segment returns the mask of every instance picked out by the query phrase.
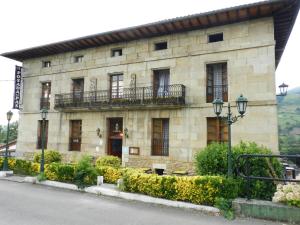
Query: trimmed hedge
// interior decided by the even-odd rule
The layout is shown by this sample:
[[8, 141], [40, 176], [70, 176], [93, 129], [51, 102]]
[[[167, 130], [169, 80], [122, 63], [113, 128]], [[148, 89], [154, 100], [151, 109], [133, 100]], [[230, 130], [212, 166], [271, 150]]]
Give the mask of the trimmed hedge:
[[[61, 153], [55, 150], [45, 150], [44, 153], [44, 158], [45, 162], [43, 163], [48, 164], [55, 162], [61, 162], [62, 157]], [[34, 157], [33, 161], [36, 163], [40, 163], [41, 159], [41, 152], [36, 152], [34, 153]]]
[[195, 203], [195, 204], [214, 205], [216, 198], [221, 198], [232, 199], [237, 197], [238, 193], [239, 185], [237, 181], [233, 179], [226, 178], [222, 176], [196, 176], [188, 177], [166, 176], [159, 176], [155, 174], [145, 174], [138, 172], [126, 171], [123, 176], [123, 190], [128, 192], [141, 193], [155, 197], [164, 198], [172, 200], [177, 200]]
[[45, 174], [46, 178], [50, 180], [64, 182], [68, 183], [72, 183], [74, 179], [74, 177], [75, 165], [69, 164], [56, 163], [52, 163], [50, 164], [46, 164], [45, 167]]
[[96, 163], [96, 167], [103, 167], [108, 166], [118, 168], [121, 166], [121, 162], [120, 158], [119, 158], [115, 156], [104, 156], [97, 158]]
[[106, 183], [112, 183], [114, 184], [118, 182], [116, 181], [122, 177], [122, 169], [106, 166], [96, 166], [96, 170], [98, 175], [101, 176], [103, 176], [105, 184]]
[[[39, 172], [39, 164], [24, 160], [20, 159], [10, 158], [8, 160], [8, 168], [14, 172], [15, 174], [24, 175], [37, 175]], [[4, 168], [3, 167], [3, 164], [4, 158], [1, 157], [0, 160], [0, 169]]]

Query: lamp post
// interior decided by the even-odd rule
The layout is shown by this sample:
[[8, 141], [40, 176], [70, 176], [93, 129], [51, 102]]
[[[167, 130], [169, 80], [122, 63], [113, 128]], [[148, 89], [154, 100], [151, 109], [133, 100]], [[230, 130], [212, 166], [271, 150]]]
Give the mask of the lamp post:
[[227, 116], [220, 116], [222, 111], [223, 104], [224, 104], [222, 100], [217, 98], [213, 101], [213, 105], [214, 111], [218, 118], [220, 118], [226, 121], [228, 126], [228, 148], [227, 159], [228, 163], [227, 172], [228, 177], [232, 176], [233, 171], [232, 170], [232, 160], [231, 141], [231, 125], [236, 122], [239, 118], [243, 118], [244, 115], [246, 111], [248, 101], [247, 98], [243, 97], [243, 95], [241, 95], [236, 99], [236, 103], [237, 111], [238, 111], [240, 115], [234, 117], [231, 111], [231, 107], [229, 101], [227, 107], [228, 109]]
[[275, 95], [277, 96], [286, 96], [287, 94], [288, 85], [284, 83], [282, 83], [282, 84], [278, 86], [280, 91], [280, 94]]
[[8, 171], [8, 151], [9, 145], [8, 147], [9, 143], [9, 127], [10, 123], [9, 125], [11, 119], [13, 115], [14, 114], [10, 111], [8, 112], [7, 113], [7, 119], [8, 123], [7, 126], [7, 130], [6, 145], [5, 156], [3, 164], [3, 171]]
[[44, 171], [44, 153], [45, 137], [45, 120], [46, 122], [48, 112], [46, 108], [44, 108], [41, 110], [42, 124], [42, 138], [41, 143], [42, 151], [41, 158], [40, 173], [43, 173]]

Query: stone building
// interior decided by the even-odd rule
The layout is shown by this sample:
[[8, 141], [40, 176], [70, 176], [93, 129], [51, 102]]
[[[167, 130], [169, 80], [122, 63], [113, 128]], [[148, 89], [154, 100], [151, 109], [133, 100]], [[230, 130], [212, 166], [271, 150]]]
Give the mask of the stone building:
[[267, 1], [162, 21], [158, 22], [89, 36], [3, 54], [3, 56], [23, 62], [24, 78], [23, 104], [20, 113], [19, 132], [17, 152], [29, 153], [41, 148], [41, 108], [48, 108], [48, 116], [46, 124], [46, 144], [48, 149], [57, 149], [72, 159], [82, 153], [88, 153], [95, 156], [108, 154], [122, 157], [123, 165], [165, 169], [169, 171], [177, 169], [192, 169], [194, 153], [213, 141], [228, 141], [227, 124], [217, 119], [213, 111], [212, 102], [216, 97], [235, 106], [235, 99], [242, 93], [249, 100], [246, 116], [232, 127], [232, 141], [234, 145], [242, 141], [253, 141], [271, 148], [274, 152], [278, 151], [278, 140], [275, 77], [275, 71], [288, 39], [299, 9], [299, 1], [289, 0], [287, 1]]

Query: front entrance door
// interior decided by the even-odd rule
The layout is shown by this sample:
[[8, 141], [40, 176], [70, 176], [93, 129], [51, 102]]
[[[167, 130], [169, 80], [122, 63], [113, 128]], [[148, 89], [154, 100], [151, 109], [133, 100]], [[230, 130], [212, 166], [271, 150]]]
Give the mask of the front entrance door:
[[108, 155], [111, 155], [116, 156], [120, 158], [122, 157], [122, 147], [123, 129], [123, 122], [122, 118], [109, 118], [108, 121], [108, 128], [109, 132], [108, 139]]

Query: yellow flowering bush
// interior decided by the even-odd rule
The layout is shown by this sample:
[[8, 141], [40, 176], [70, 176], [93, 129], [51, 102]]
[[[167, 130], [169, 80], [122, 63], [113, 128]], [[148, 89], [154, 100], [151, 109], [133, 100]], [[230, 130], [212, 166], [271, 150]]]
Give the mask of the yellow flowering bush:
[[33, 163], [32, 162], [31, 167], [32, 172], [34, 175], [39, 174], [40, 170], [40, 164], [38, 163]]
[[9, 158], [8, 161], [8, 166], [10, 170], [14, 170], [16, 162], [17, 161], [13, 158]]
[[122, 174], [122, 173], [121, 169], [113, 167], [105, 166], [96, 166], [97, 175], [102, 176], [103, 176], [104, 180], [104, 182], [109, 183], [117, 183], [117, 180], [121, 178]]
[[273, 202], [280, 202], [293, 206], [300, 207], [300, 184], [290, 183], [286, 185], [278, 184], [277, 186], [277, 190], [275, 193], [273, 198], [272, 199]]
[[139, 172], [135, 172], [129, 171], [123, 175], [123, 190], [131, 192], [146, 194], [154, 197], [158, 197], [189, 202], [197, 204], [214, 205], [216, 198], [222, 197], [228, 199], [232, 199], [237, 197], [238, 191], [238, 184], [235, 180], [226, 178], [221, 176], [193, 176], [189, 177], [165, 176], [159, 176], [155, 174], [146, 174]]

